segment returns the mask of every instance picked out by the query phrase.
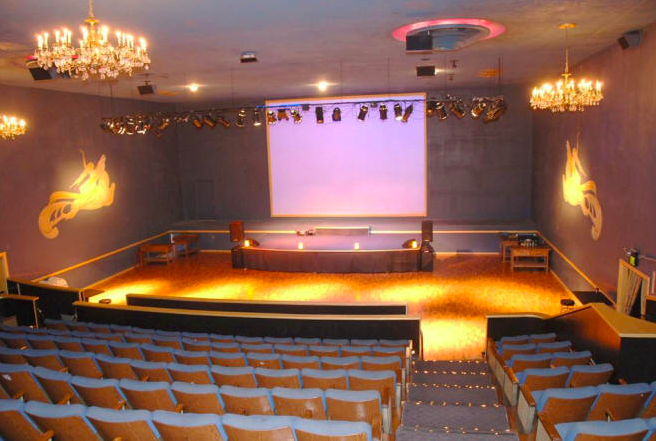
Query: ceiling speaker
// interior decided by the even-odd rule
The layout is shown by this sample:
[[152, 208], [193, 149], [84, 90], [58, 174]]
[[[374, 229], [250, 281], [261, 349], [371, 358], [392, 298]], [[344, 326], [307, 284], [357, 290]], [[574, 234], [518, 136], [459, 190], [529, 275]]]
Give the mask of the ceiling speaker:
[[140, 95], [147, 95], [156, 93], [157, 87], [156, 89], [156, 85], [150, 84], [148, 83], [150, 82], [146, 82], [146, 84], [137, 86]]
[[623, 49], [633, 48], [634, 47], [638, 47], [641, 42], [643, 32], [640, 30], [634, 30], [636, 31], [625, 32], [618, 40], [618, 42]]
[[436, 69], [434, 65], [432, 66], [416, 66], [416, 73], [417, 77], [432, 77], [436, 75]]

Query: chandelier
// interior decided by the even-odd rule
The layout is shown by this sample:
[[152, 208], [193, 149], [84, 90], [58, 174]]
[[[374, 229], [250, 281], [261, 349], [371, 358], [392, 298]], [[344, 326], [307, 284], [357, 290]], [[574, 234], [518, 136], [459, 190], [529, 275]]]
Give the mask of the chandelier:
[[25, 120], [12, 116], [0, 115], [0, 138], [5, 139], [13, 139], [17, 136], [24, 134], [26, 131], [26, 124]]
[[134, 68], [141, 68], [148, 69], [150, 62], [147, 52], [145, 39], [139, 38], [137, 47], [132, 35], [119, 31], [115, 31], [116, 45], [109, 42], [109, 29], [106, 25], [96, 29], [98, 22], [93, 13], [93, 0], [89, 0], [89, 15], [81, 29], [82, 39], [78, 40], [79, 47], [74, 47], [72, 40], [72, 32], [66, 28], [54, 31], [54, 41], [49, 41], [49, 33], [37, 34], [37, 46], [34, 56], [40, 67], [48, 69], [54, 66], [58, 73], [67, 73], [71, 76], [85, 80], [91, 75], [99, 75], [101, 79], [117, 77], [121, 74], [131, 75]]
[[562, 78], [554, 83], [548, 82], [533, 88], [531, 97], [530, 104], [533, 109], [548, 109], [553, 112], [576, 111], [583, 111], [588, 106], [596, 106], [603, 99], [602, 90], [602, 83], [598, 80], [592, 80], [582, 79], [577, 83], [569, 70], [568, 29], [574, 28], [576, 25], [572, 23], [566, 23], [559, 26], [560, 29], [564, 29], [566, 34], [565, 65], [564, 71], [561, 75]]

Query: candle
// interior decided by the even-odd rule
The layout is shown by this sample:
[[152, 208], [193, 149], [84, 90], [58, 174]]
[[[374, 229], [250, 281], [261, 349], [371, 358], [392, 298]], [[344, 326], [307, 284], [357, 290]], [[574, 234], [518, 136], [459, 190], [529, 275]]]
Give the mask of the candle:
[[39, 50], [42, 50], [43, 48], [43, 37], [41, 35], [37, 35], [38, 46]]

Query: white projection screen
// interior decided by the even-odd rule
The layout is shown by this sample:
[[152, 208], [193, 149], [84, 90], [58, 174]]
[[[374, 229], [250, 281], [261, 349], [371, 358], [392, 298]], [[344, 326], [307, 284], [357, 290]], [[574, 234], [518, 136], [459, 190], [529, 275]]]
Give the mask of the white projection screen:
[[[265, 101], [267, 106], [280, 106], [297, 109], [304, 119], [296, 125], [291, 118], [267, 126], [271, 217], [382, 217], [425, 216], [427, 211], [427, 181], [425, 93], [391, 95], [346, 96], [334, 98]], [[359, 105], [347, 102], [368, 103], [386, 101], [388, 118], [381, 121], [379, 109], [370, 105], [364, 123], [358, 119]], [[400, 103], [403, 109], [412, 104], [413, 110], [406, 123], [394, 119], [394, 103]], [[324, 124], [316, 123], [315, 106], [323, 106]], [[335, 106], [341, 109], [341, 121], [335, 123], [331, 117]], [[310, 104], [309, 110], [301, 111], [301, 104]]]

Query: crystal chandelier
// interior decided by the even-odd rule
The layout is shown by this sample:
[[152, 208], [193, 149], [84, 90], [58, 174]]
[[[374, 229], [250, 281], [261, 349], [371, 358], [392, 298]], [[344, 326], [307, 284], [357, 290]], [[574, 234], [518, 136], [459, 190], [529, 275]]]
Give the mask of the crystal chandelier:
[[24, 134], [26, 131], [26, 124], [25, 120], [12, 116], [0, 115], [0, 138], [5, 139], [14, 139], [16, 136]]
[[576, 25], [572, 23], [566, 23], [559, 26], [560, 29], [564, 29], [566, 34], [565, 67], [564, 72], [561, 74], [562, 78], [554, 83], [547, 82], [538, 87], [533, 87], [530, 104], [533, 109], [548, 109], [553, 112], [576, 111], [582, 111], [588, 106], [596, 106], [603, 99], [602, 90], [602, 83], [598, 80], [593, 80], [581, 79], [577, 84], [570, 72], [569, 66], [568, 29], [575, 27]]
[[45, 32], [36, 36], [37, 40], [37, 48], [34, 55], [40, 67], [48, 69], [54, 66], [58, 73], [67, 73], [71, 76], [85, 80], [91, 75], [99, 75], [101, 79], [117, 77], [121, 74], [131, 75], [134, 68], [141, 68], [148, 69], [150, 62], [147, 52], [145, 39], [140, 38], [136, 47], [133, 36], [116, 30], [116, 44], [112, 45], [109, 40], [109, 29], [106, 25], [96, 29], [98, 22], [93, 13], [93, 0], [89, 0], [89, 15], [81, 29], [82, 39], [78, 40], [79, 47], [74, 47], [72, 43], [72, 32], [66, 28], [54, 31], [54, 41], [49, 41], [49, 34]]

